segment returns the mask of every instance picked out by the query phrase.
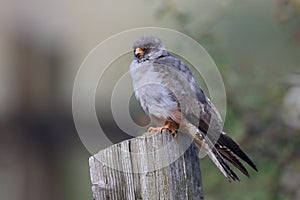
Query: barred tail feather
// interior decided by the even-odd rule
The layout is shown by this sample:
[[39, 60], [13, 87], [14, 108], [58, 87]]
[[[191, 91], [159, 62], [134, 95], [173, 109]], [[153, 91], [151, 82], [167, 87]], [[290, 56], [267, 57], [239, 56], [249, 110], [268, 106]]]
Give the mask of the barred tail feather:
[[245, 171], [243, 166], [238, 160], [236, 156], [237, 156], [243, 160], [256, 171], [258, 171], [256, 166], [252, 160], [245, 154], [238, 144], [229, 137], [226, 133], [222, 132], [217, 142], [217, 145], [223, 148], [223, 150], [220, 150], [222, 155], [226, 158], [238, 168], [245, 174], [245, 175], [250, 176], [243, 172], [244, 171]]
[[[236, 174], [229, 166], [222, 156], [216, 148], [211, 142], [208, 137], [205, 136], [206, 135], [199, 136], [201, 135], [196, 135], [199, 137], [195, 137], [194, 140], [198, 148], [201, 149], [204, 147], [204, 149], [207, 153], [210, 158], [223, 174], [229, 181], [240, 181], [239, 177]], [[205, 139], [202, 138], [202, 136], [204, 136], [204, 137]]]
[[235, 155], [236, 154], [234, 154], [226, 147], [221, 146], [217, 144], [215, 144], [215, 146], [218, 152], [227, 160], [231, 163], [237, 168], [244, 174], [248, 177], [249, 177], [249, 174], [247, 170], [244, 166]]
[[249, 177], [249, 173], [243, 164], [239, 161], [238, 157], [245, 161], [247, 163], [254, 169], [257, 171], [255, 164], [251, 160], [241, 149], [238, 144], [233, 141], [230, 137], [226, 135], [223, 131], [215, 144], [214, 145], [205, 132], [201, 131], [201, 129], [194, 126], [186, 121], [183, 131], [193, 138], [195, 143], [199, 150], [203, 150], [207, 153], [210, 158], [219, 169], [224, 175], [226, 177], [231, 181], [240, 181], [240, 180], [236, 173], [231, 169], [226, 160], [231, 163], [244, 174]]
[[232, 181], [237, 181], [239, 182], [240, 180], [236, 173], [232, 170], [217, 150], [216, 148], [213, 148], [211, 152], [209, 153], [208, 154], [211, 159], [212, 159], [215, 164], [224, 175], [225, 177], [229, 179], [229, 181], [234, 180]]

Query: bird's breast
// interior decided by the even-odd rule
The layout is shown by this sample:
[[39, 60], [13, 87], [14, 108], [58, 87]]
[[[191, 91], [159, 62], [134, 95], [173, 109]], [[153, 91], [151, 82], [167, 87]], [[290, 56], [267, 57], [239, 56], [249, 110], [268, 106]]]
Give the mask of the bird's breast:
[[154, 83], [158, 84], [162, 84], [162, 77], [160, 73], [155, 70], [154, 66], [150, 63], [146, 62], [142, 63], [138, 63], [134, 61], [132, 62], [130, 69], [130, 73], [133, 81], [133, 85], [135, 89], [141, 87], [145, 85], [153, 84]]
[[164, 83], [163, 78], [164, 74], [160, 72], [157, 72], [151, 64], [144, 64], [134, 63], [134, 66], [130, 66], [130, 73], [132, 78], [135, 95], [137, 99], [140, 103], [145, 112], [149, 115], [153, 115], [157, 118], [166, 119], [173, 115], [172, 111], [177, 110], [178, 105], [170, 95], [170, 91]]

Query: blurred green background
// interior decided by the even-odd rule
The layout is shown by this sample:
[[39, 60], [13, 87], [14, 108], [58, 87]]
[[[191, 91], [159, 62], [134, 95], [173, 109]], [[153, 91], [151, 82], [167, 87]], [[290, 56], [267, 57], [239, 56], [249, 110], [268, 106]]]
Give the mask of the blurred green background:
[[[233, 0], [147, 1], [143, 0], [127, 1], [93, 1], [89, 2], [64, 0], [60, 1], [31, 1], [1, 0], [0, 5], [0, 199], [22, 200], [59, 199], [92, 199], [88, 162], [89, 154], [80, 141], [73, 123], [71, 108], [71, 100], [72, 88], [76, 73], [82, 61], [92, 48], [111, 35], [127, 29], [148, 26], [158, 26], [178, 30], [190, 36], [202, 44], [217, 64], [224, 80], [227, 96], [227, 115], [225, 121], [225, 129], [243, 148], [257, 164], [259, 173], [251, 172], [251, 179], [243, 177], [241, 184], [229, 183], [207, 157], [201, 161], [205, 196], [207, 200], [223, 199], [300, 199], [300, 70], [300, 0]], [[108, 131], [119, 131], [107, 118], [106, 125]], [[114, 142], [120, 141], [127, 136], [119, 136]]]

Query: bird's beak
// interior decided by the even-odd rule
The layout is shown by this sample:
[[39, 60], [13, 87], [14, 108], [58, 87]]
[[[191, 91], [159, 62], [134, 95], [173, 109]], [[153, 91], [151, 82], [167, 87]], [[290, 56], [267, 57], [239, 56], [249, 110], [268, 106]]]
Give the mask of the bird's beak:
[[134, 52], [135, 56], [139, 58], [140, 57], [144, 55], [144, 51], [140, 48], [136, 48]]

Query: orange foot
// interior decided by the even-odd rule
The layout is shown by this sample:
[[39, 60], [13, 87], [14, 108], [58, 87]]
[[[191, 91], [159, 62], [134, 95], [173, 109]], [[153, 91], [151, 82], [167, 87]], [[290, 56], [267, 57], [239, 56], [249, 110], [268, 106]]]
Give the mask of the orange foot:
[[148, 128], [148, 132], [155, 131], [159, 131], [161, 134], [163, 131], [164, 130], [168, 130], [172, 135], [174, 137], [176, 136], [177, 132], [175, 129], [170, 127], [170, 124], [167, 124], [162, 127], [150, 127]]

